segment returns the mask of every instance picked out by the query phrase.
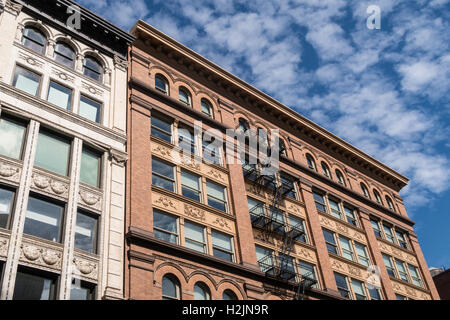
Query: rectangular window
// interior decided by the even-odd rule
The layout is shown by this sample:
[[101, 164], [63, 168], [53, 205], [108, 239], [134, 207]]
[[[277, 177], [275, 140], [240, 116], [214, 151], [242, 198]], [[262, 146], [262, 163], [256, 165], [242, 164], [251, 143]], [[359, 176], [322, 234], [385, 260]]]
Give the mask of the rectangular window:
[[311, 286], [314, 288], [320, 289], [320, 286], [317, 278], [316, 269], [314, 265], [303, 261], [299, 261], [299, 270], [301, 275], [304, 280], [308, 280], [309, 279], [315, 281], [315, 283]]
[[31, 270], [27, 268], [19, 267], [16, 277], [14, 292], [13, 296], [13, 300], [56, 300], [56, 276], [51, 275], [47, 273]]
[[370, 262], [367, 251], [367, 247], [364, 245], [357, 242], [355, 242], [355, 247], [358, 258], [359, 263], [365, 265], [365, 266], [369, 266], [370, 264]]
[[416, 286], [423, 287], [423, 284], [418, 270], [417, 267], [413, 266], [408, 264], [409, 274], [410, 272], [411, 277], [413, 282]]
[[399, 276], [401, 280], [409, 282], [408, 274], [407, 273], [404, 262], [401, 261], [397, 259], [395, 259], [396, 267], [397, 265], [397, 270], [399, 274]]
[[78, 279], [72, 279], [71, 289], [70, 296], [70, 300], [94, 300], [95, 298], [95, 285], [82, 281]]
[[376, 236], [377, 237], [381, 238], [382, 237], [381, 232], [379, 225], [379, 222], [373, 219], [370, 219], [371, 224], [373, 229]]
[[407, 249], [408, 249], [408, 245], [406, 240], [405, 235], [404, 233], [397, 230], [396, 229], [396, 234], [398, 242], [398, 243], [402, 248]]
[[152, 185], [174, 192], [175, 192], [175, 172], [174, 170], [175, 166], [162, 161], [152, 157]]
[[203, 226], [189, 222], [185, 220], [184, 226], [185, 240], [185, 245], [186, 247], [200, 252], [207, 253], [207, 249], [205, 237], [205, 229]]
[[388, 274], [393, 277], [396, 277], [396, 273], [394, 268], [392, 264], [391, 257], [385, 254], [382, 254], [383, 260], [385, 264]]
[[222, 233], [212, 230], [212, 235], [213, 255], [216, 257], [226, 260], [230, 261], [234, 261], [234, 256], [233, 245], [232, 243], [233, 239], [232, 237]]
[[156, 238], [176, 244], [179, 244], [178, 237], [178, 219], [173, 216], [154, 209], [153, 214], [154, 234]]
[[68, 172], [70, 151], [70, 141], [42, 129], [39, 133], [34, 164], [38, 167], [45, 169], [64, 176], [67, 176]]
[[326, 212], [326, 205], [324, 196], [315, 192], [313, 194], [315, 202], [315, 203], [317, 210], [324, 212]]
[[343, 257], [350, 260], [355, 261], [355, 257], [352, 246], [351, 241], [351, 240], [342, 236], [339, 236], [342, 252]]
[[81, 94], [80, 100], [79, 111], [79, 115], [85, 118], [94, 122], [100, 123], [101, 115], [102, 104], [93, 100], [82, 95]]
[[357, 226], [358, 226], [358, 224], [357, 219], [355, 214], [355, 210], [350, 208], [346, 206], [344, 206], [344, 209], [346, 217], [347, 222], [352, 225]]
[[349, 298], [350, 300], [351, 296], [350, 291], [348, 286], [347, 279], [345, 276], [335, 272], [334, 274], [336, 283], [338, 290], [342, 297]]
[[385, 224], [383, 224], [383, 227], [386, 238], [389, 242], [394, 243], [395, 243], [395, 242], [391, 227]]
[[334, 233], [328, 230], [324, 229], [323, 228], [324, 239], [325, 237], [326, 245], [329, 253], [338, 254], [338, 251]]
[[178, 146], [183, 149], [193, 154], [195, 154], [196, 149], [195, 148], [195, 139], [194, 134], [191, 129], [189, 129], [186, 127], [179, 127], [178, 130]]
[[210, 135], [205, 136], [205, 134], [203, 135], [202, 144], [202, 152], [203, 158], [206, 162], [207, 163], [217, 164], [221, 164], [221, 155], [220, 150], [214, 143], [215, 137]]
[[407, 300], [406, 297], [398, 294], [396, 294], [396, 300]]
[[307, 243], [308, 242], [304, 220], [295, 216], [291, 215], [289, 215], [289, 222], [290, 232], [292, 232], [293, 239], [296, 240]]
[[256, 254], [258, 263], [261, 270], [261, 271], [265, 272], [272, 268], [274, 265], [273, 255], [273, 251], [267, 248], [255, 245], [256, 250]]
[[365, 292], [363, 283], [361, 281], [354, 279], [351, 280], [352, 284], [353, 292], [354, 292], [356, 300], [366, 300], [367, 298]]
[[291, 257], [287, 255], [280, 253], [279, 254], [279, 261], [281, 272], [281, 274], [280, 274], [282, 278], [287, 280], [291, 280], [296, 279], [297, 275], [294, 264], [294, 259]]
[[280, 173], [280, 177], [282, 192], [283, 195], [291, 198], [296, 199], [296, 195], [295, 182], [294, 184], [295, 178], [285, 173]]
[[182, 195], [199, 202], [202, 202], [201, 184], [201, 180], [200, 177], [194, 174], [188, 172], [184, 170], [181, 170], [181, 181]]
[[81, 250], [91, 253], [97, 253], [97, 238], [98, 222], [98, 218], [92, 215], [79, 211], [78, 210], [77, 215], [75, 233], [75, 248]]
[[382, 296], [381, 295], [380, 290], [374, 287], [370, 288], [368, 288], [368, 289], [370, 296], [371, 300], [382, 300]]
[[167, 142], [171, 143], [172, 141], [172, 121], [167, 121], [154, 115], [152, 115], [151, 120], [151, 135], [159, 138]]
[[263, 202], [258, 201], [251, 198], [247, 198], [248, 202], [248, 206], [251, 220], [253, 226], [264, 226], [266, 222], [267, 218], [266, 220], [265, 206]]
[[72, 90], [57, 83], [52, 81], [50, 81], [48, 92], [47, 99], [48, 102], [57, 106], [61, 108], [69, 111], [71, 110], [72, 98]]
[[14, 77], [12, 85], [16, 88], [25, 92], [31, 95], [36, 96], [38, 95], [38, 91], [39, 89], [41, 76], [33, 72], [19, 66], [16, 66]]
[[224, 212], [227, 212], [226, 188], [218, 184], [209, 181], [206, 182], [207, 192], [207, 197], [208, 205]]
[[341, 219], [342, 217], [342, 215], [340, 207], [338, 202], [331, 199], [329, 199], [329, 203], [331, 211], [332, 216], [337, 217], [335, 218]]
[[100, 186], [100, 177], [101, 157], [98, 153], [88, 148], [83, 147], [82, 155], [81, 158], [80, 179], [81, 182], [99, 188]]
[[20, 159], [21, 157], [26, 126], [20, 122], [14, 120], [7, 117], [2, 116], [0, 119], [0, 154], [8, 157], [16, 159]]
[[14, 193], [13, 191], [2, 187], [0, 187], [0, 228], [5, 228], [5, 229], [9, 228], [9, 222], [11, 215], [13, 205]]
[[32, 196], [29, 197], [24, 229], [24, 233], [45, 239], [50, 241], [61, 242], [63, 212], [64, 214], [64, 207], [48, 201], [42, 200]]

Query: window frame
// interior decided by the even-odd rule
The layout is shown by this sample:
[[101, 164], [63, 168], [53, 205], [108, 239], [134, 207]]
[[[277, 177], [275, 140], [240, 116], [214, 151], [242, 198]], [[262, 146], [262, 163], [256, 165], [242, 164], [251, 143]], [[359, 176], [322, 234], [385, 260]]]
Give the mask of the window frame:
[[[170, 92], [169, 83], [166, 77], [163, 75], [159, 73], [155, 75], [155, 89], [156, 89], [168, 96], [170, 95]], [[160, 88], [157, 84], [157, 78], [165, 84], [165, 89]]]
[[[228, 203], [228, 187], [216, 182], [209, 179], [206, 179], [206, 191], [207, 205], [215, 209], [225, 213], [230, 213], [230, 209]], [[223, 188], [224, 198], [226, 199], [222, 200], [217, 198], [213, 196], [208, 193], [208, 183], [219, 186]], [[223, 211], [214, 207], [209, 204], [209, 197], [210, 197], [219, 202], [224, 203], [225, 211]]]
[[11, 159], [20, 160], [18, 161], [23, 160], [23, 156], [25, 149], [26, 145], [25, 141], [28, 133], [29, 122], [23, 121], [22, 119], [11, 116], [2, 110], [0, 114], [0, 123], [2, 120], [5, 121], [14, 123], [17, 125], [22, 125], [24, 130], [23, 129], [23, 134], [22, 138], [21, 147], [19, 152], [19, 156], [17, 158], [13, 158], [7, 155], [1, 154], [0, 155], [3, 157]]
[[[177, 129], [177, 145], [179, 148], [188, 152], [192, 155], [197, 155], [198, 151], [198, 147], [197, 138], [194, 129], [193, 129], [186, 125], [182, 124], [180, 124]], [[184, 141], [185, 136], [184, 135], [180, 135], [180, 129], [188, 131], [191, 135], [192, 139], [191, 142], [188, 142]], [[190, 149], [187, 149], [183, 147], [190, 143]], [[181, 138], [183, 138], [183, 143], [180, 143]]]
[[[192, 172], [183, 168], [181, 168], [180, 173], [180, 177], [181, 195], [192, 200], [202, 203], [204, 202], [203, 199], [202, 176]], [[183, 173], [187, 174], [188, 175], [195, 176], [197, 179], [199, 189], [197, 190], [183, 183]], [[184, 194], [184, 188], [185, 188], [197, 194], [198, 196], [198, 200], [190, 197]]]
[[[201, 281], [197, 281], [194, 285], [194, 300], [211, 300], [211, 291], [207, 285], [203, 282]], [[196, 287], [203, 291], [204, 295], [205, 295], [205, 299], [195, 299], [195, 289]]]
[[[177, 169], [176, 171], [177, 166], [173, 164], [162, 159], [152, 155], [151, 162], [152, 160], [152, 182], [151, 186], [159, 188], [170, 191], [170, 192], [177, 193]], [[153, 161], [155, 161], [165, 164], [163, 165], [171, 166], [172, 168], [173, 175], [173, 179], [165, 176], [159, 173], [154, 171]], [[172, 182], [173, 190], [170, 190], [154, 184], [153, 180], [153, 176], [157, 176], [156, 177], [166, 181], [170, 181]]]
[[83, 142], [82, 151], [82, 156], [84, 151], [85, 152], [90, 153], [97, 156], [98, 158], [98, 163], [97, 168], [98, 172], [97, 177], [97, 182], [96, 186], [91, 185], [85, 182], [81, 182], [81, 172], [82, 168], [80, 162], [80, 182], [89, 186], [94, 187], [98, 189], [102, 189], [103, 171], [102, 173], [103, 163], [103, 155], [101, 151], [96, 150], [88, 145], [84, 145], [84, 143]]
[[[382, 252], [383, 261], [387, 270], [389, 276], [398, 279], [398, 276], [395, 264], [393, 264], [392, 258], [391, 256], [386, 254]], [[386, 261], [385, 258], [387, 258], [388, 259], [390, 263], [388, 267], [388, 265], [386, 265]], [[389, 272], [390, 270], [392, 273], [392, 274]]]
[[322, 160], [321, 165], [323, 175], [331, 179], [332, 179], [331, 172], [328, 165], [323, 161]]
[[[408, 263], [407, 264], [407, 270], [409, 274], [412, 284], [422, 288], [425, 288], [424, 282], [422, 279], [419, 268], [415, 266]], [[417, 276], [413, 275], [411, 271], [411, 267], [414, 270]], [[418, 283], [420, 284], [416, 284], [416, 280]]]
[[[77, 115], [78, 115], [84, 119], [99, 124], [103, 124], [104, 116], [103, 117], [104, 107], [104, 103], [86, 94], [82, 93], [80, 93], [79, 104], [78, 111]], [[99, 119], [95, 121], [94, 121], [80, 114], [81, 106], [81, 100], [82, 98], [86, 99], [95, 103], [99, 105], [98, 114], [97, 118]]]
[[[67, 43], [66, 41], [58, 40], [55, 44], [54, 57], [54, 61], [68, 68], [73, 69], [75, 68], [77, 52], [76, 51], [71, 44]], [[66, 46], [72, 50], [73, 54], [73, 58], [71, 59], [63, 54], [57, 51], [57, 47], [60, 43], [61, 44], [64, 46]], [[68, 60], [71, 60], [72, 62], [71, 66], [68, 65], [62, 62], [57, 60], [57, 56], [59, 55]]]
[[[231, 255], [231, 262], [235, 262], [236, 259], [234, 241], [234, 236], [229, 234], [218, 231], [214, 229], [211, 229], [211, 238], [212, 252], [212, 256], [221, 259], [228, 261], [230, 261], [216, 256], [214, 253], [214, 249], [218, 250], [219, 251], [224, 252]], [[214, 233], [220, 234], [224, 235], [228, 237], [231, 245], [231, 251], [228, 251], [227, 249], [220, 247], [215, 246], [214, 243]]]
[[[327, 248], [327, 252], [330, 253], [334, 254], [339, 255], [339, 248], [337, 243], [336, 236], [335, 232], [325, 228], [322, 228], [323, 234]], [[334, 242], [334, 243], [329, 242], [325, 236], [325, 232], [327, 232], [331, 234], [333, 238]], [[334, 247], [336, 252], [332, 252], [328, 249], [330, 248], [329, 245], [333, 247]]]
[[[176, 241], [175, 243], [161, 238], [155, 235], [156, 238], [162, 241], [175, 244], [180, 246], [180, 220], [179, 216], [174, 215], [170, 213], [165, 212], [161, 210], [153, 208], [152, 216], [153, 222], [153, 231], [157, 231], [161, 233], [170, 235], [176, 237]], [[175, 219], [176, 231], [176, 233], [166, 230], [163, 229], [155, 226], [155, 210], [158, 214], [168, 216]]]
[[[81, 208], [78, 208], [77, 212], [77, 216], [75, 226], [77, 226], [78, 218], [78, 214], [80, 214], [94, 219], [95, 221], [94, 229], [93, 246], [93, 252], [86, 251], [79, 248], [76, 248], [76, 243], [74, 239], [74, 247], [76, 250], [80, 250], [82, 252], [87, 252], [93, 254], [98, 254], [99, 252], [99, 234], [101, 222], [100, 220], [102, 216], [85, 210]], [[75, 228], [75, 238], [77, 233]]]
[[[344, 209], [344, 213], [343, 213], [345, 217], [345, 221], [349, 224], [359, 228], [359, 224], [357, 210], [354, 208], [344, 203], [343, 205]], [[349, 215], [348, 212], [352, 212], [352, 216]]]
[[[72, 286], [74, 281], [76, 280], [80, 281], [80, 287], [84, 289], [88, 289], [89, 290], [88, 297], [85, 301], [89, 301], [97, 299], [96, 298], [96, 284], [92, 283], [76, 278], [72, 278], [71, 286], [71, 290], [72, 290]], [[71, 298], [71, 294], [70, 292], [69, 299], [69, 300], [76, 301], [76, 300], [72, 299]], [[78, 300], [79, 301], [84, 301], [82, 300]]]
[[394, 212], [396, 212], [393, 201], [392, 200], [389, 196], [386, 195], [385, 198], [387, 205], [388, 209]]
[[[160, 115], [161, 114], [152, 112], [150, 119], [150, 134], [151, 136], [169, 143], [174, 144], [174, 119]], [[168, 132], [158, 127], [154, 124], [152, 120], [154, 118], [155, 118], [160, 121], [170, 125], [170, 132]], [[165, 140], [162, 138], [153, 134], [153, 130], [154, 130], [170, 137], [169, 141]]]
[[[188, 248], [186, 244], [187, 240], [203, 246], [203, 251], [200, 251], [195, 249], [189, 248], [190, 249], [199, 252], [207, 254], [209, 253], [208, 241], [207, 232], [207, 227], [205, 226], [185, 219], [184, 222], [183, 229], [184, 227], [184, 244], [186, 248]], [[202, 228], [204, 242], [203, 243], [198, 241], [194, 239], [188, 238], [188, 236], [186, 236], [186, 224], [190, 224]]]
[[56, 300], [57, 300], [58, 294], [58, 284], [60, 279], [59, 275], [52, 272], [50, 272], [34, 268], [29, 267], [27, 266], [19, 265], [17, 270], [16, 279], [16, 283], [14, 287], [13, 294], [13, 300], [18, 300], [16, 299], [15, 298], [15, 292], [17, 284], [17, 277], [19, 273], [25, 274], [46, 279], [51, 281], [51, 283], [49, 295], [49, 301]]
[[[15, 64], [12, 76], [11, 86], [23, 93], [39, 98], [41, 97], [43, 80], [44, 75], [19, 63]], [[25, 70], [39, 77], [38, 87], [37, 87], [35, 96], [21, 89], [16, 86], [17, 83], [16, 74], [18, 68]]]
[[[9, 210], [7, 219], [5, 227], [3, 229], [8, 230], [10, 230], [14, 211], [16, 206], [17, 188], [11, 187], [11, 186], [0, 183], [0, 190], [5, 190], [11, 192], [12, 194], [9, 206]], [[3, 227], [0, 227], [1, 230], [2, 228]], [[0, 276], [1, 278], [1, 274], [0, 272]]]
[[[88, 77], [88, 78], [97, 82], [102, 83], [104, 82], [104, 79], [105, 67], [100, 59], [91, 54], [87, 54], [86, 56], [85, 54], [82, 64], [82, 72], [84, 76]], [[87, 59], [90, 59], [98, 64], [100, 68], [100, 72], [96, 71], [91, 68], [86, 66], [86, 63], [85, 63]], [[99, 79], [96, 79], [90, 76], [85, 73], [85, 69], [87, 69], [92, 72], [96, 74], [99, 74]]]
[[336, 169], [335, 172], [336, 178], [338, 183], [344, 186], [346, 186], [345, 179], [342, 173], [339, 169]]
[[[214, 111], [211, 103], [205, 98], [201, 98], [200, 105], [201, 103], [201, 109], [202, 113], [211, 118], [214, 119]], [[203, 107], [205, 104], [208, 108], [209, 109], [209, 113], [204, 112]]]
[[[314, 190], [313, 191], [313, 197], [315, 202], [315, 206], [318, 211], [321, 212], [327, 213], [328, 209], [327, 210], [328, 205], [326, 199], [325, 194], [321, 193], [322, 192], [318, 192]], [[318, 201], [316, 198], [316, 196], [320, 196], [322, 199], [323, 203]], [[317, 204], [319, 204], [319, 206], [324, 207], [324, 210], [320, 209], [319, 209]]]
[[307, 161], [307, 165], [309, 169], [316, 171], [317, 171], [317, 169], [315, 161], [313, 157], [313, 156], [308, 153], [305, 156]]
[[[339, 235], [339, 245], [341, 250], [341, 256], [346, 259], [354, 262], [358, 262], [357, 257], [356, 259], [357, 254], [355, 254], [355, 250], [353, 246], [353, 242], [352, 239], [349, 238], [341, 235]], [[347, 242], [349, 249], [345, 248], [344, 249], [343, 243], [344, 243]], [[346, 256], [346, 254], [352, 257], [351, 258], [351, 259]]]
[[370, 195], [369, 190], [366, 185], [362, 182], [360, 182], [360, 186], [363, 196], [369, 199], [371, 199]]
[[375, 198], [375, 200], [378, 204], [383, 205], [383, 203], [380, 193], [375, 189], [373, 189], [373, 193]]
[[[57, 80], [50, 78], [49, 81], [47, 89], [46, 101], [53, 106], [59, 107], [59, 108], [67, 111], [68, 112], [73, 112], [74, 108], [74, 94], [75, 90], [71, 87], [69, 87]], [[49, 96], [52, 83], [62, 87], [66, 89], [70, 90], [70, 101], [68, 106], [67, 109], [60, 106], [49, 101]]]
[[[371, 225], [374, 232], [375, 236], [379, 238], [383, 238], [383, 232], [380, 227], [380, 221], [373, 218], [370, 218]], [[376, 227], [378, 228], [374, 228], [374, 225], [378, 226]]]
[[[174, 275], [170, 273], [166, 273], [161, 279], [161, 292], [162, 300], [182, 300], [182, 295], [181, 284], [178, 278]], [[165, 278], [171, 282], [174, 286], [175, 287], [176, 297], [168, 296], [164, 294], [164, 287], [163, 283]]]
[[[356, 241], [352, 240], [355, 248], [355, 254], [358, 263], [363, 265], [367, 267], [371, 264], [371, 260], [369, 254], [368, 249], [366, 245]], [[364, 257], [361, 257], [361, 256], [358, 252], [357, 248], [359, 245], [364, 252]], [[361, 261], [366, 261], [366, 263], [362, 263]]]
[[[179, 101], [185, 105], [192, 108], [193, 107], [192, 100], [192, 96], [190, 92], [186, 87], [182, 86], [180, 86], [179, 89]], [[186, 96], [187, 100], [188, 101], [183, 101], [181, 98], [181, 93], [182, 93]]]
[[69, 177], [70, 175], [70, 170], [72, 163], [72, 159], [71, 155], [73, 148], [73, 144], [74, 138], [70, 138], [65, 135], [42, 126], [39, 128], [38, 139], [36, 145], [36, 151], [39, 144], [39, 136], [42, 132], [45, 135], [53, 137], [55, 139], [67, 142], [68, 146], [69, 144], [68, 157], [66, 167], [66, 171], [65, 175], [60, 175], [62, 174], [49, 170], [51, 169], [44, 168], [36, 165], [36, 156], [33, 163], [33, 167], [36, 167], [42, 170], [50, 172], [53, 174], [59, 175], [65, 177]]
[[[22, 36], [20, 42], [23, 46], [36, 53], [41, 55], [45, 55], [47, 50], [48, 42], [48, 36], [42, 30], [42, 29], [37, 26], [31, 25], [29, 24], [24, 26], [24, 28], [22, 32]], [[39, 52], [24, 44], [24, 39], [30, 41], [39, 45], [41, 45], [42, 44], [36, 42], [35, 40], [30, 38], [27, 36], [25, 36], [25, 33], [26, 29], [31, 29], [36, 31], [43, 36], [44, 43], [42, 45], [42, 50], [43, 51]]]
[[[338, 291], [342, 297], [350, 299], [354, 298], [352, 296], [352, 294], [351, 287], [349, 286], [348, 277], [340, 273], [336, 272], [334, 272], [334, 275], [336, 284]], [[338, 285], [337, 276], [343, 277], [344, 281], [345, 279], [346, 288], [342, 287], [341, 287]], [[343, 295], [342, 292], [343, 291], [347, 293], [347, 295]]]

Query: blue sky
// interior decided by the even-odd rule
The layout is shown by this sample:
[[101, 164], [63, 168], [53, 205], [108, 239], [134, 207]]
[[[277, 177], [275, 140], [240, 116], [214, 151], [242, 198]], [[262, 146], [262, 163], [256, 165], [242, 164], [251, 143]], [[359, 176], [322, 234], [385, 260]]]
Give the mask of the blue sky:
[[[402, 192], [410, 217], [416, 221], [415, 229], [429, 266], [450, 266], [450, 142], [448, 138], [450, 129], [450, 0], [369, 0], [276, 0], [205, 0], [201, 1], [117, 0], [77, 0], [83, 5], [128, 31], [138, 19], [142, 19], [258, 88], [410, 178], [410, 183]], [[368, 5], [378, 5], [381, 9], [381, 30], [369, 30], [366, 26]]]

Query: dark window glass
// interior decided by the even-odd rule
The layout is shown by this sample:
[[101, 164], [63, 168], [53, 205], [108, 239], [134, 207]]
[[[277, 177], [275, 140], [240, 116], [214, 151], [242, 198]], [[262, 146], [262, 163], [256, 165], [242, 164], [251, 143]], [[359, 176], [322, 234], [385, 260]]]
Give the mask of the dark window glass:
[[181, 172], [181, 179], [182, 195], [194, 200], [197, 201], [201, 202], [202, 198], [201, 189], [200, 184], [201, 186], [200, 177], [198, 176], [183, 170]]
[[195, 139], [194, 134], [190, 129], [181, 127], [178, 130], [178, 143], [179, 147], [192, 153], [195, 153]]
[[211, 105], [207, 100], [203, 99], [202, 98], [201, 103], [202, 112], [207, 115], [212, 117], [212, 109]]
[[164, 276], [162, 280], [162, 296], [163, 300], [180, 300], [180, 287], [179, 282], [174, 276], [170, 275], [168, 276]]
[[94, 300], [95, 296], [95, 285], [86, 283], [77, 279], [72, 279], [72, 282], [70, 296], [70, 300]]
[[103, 68], [101, 65], [95, 58], [91, 57], [86, 57], [83, 62], [83, 74], [97, 81], [101, 82], [102, 80]]
[[22, 150], [25, 131], [25, 125], [17, 121], [4, 117], [0, 117], [0, 154], [8, 157], [16, 159], [20, 159], [21, 157]]
[[168, 94], [168, 81], [163, 76], [158, 74], [155, 78], [155, 87], [160, 90], [164, 92], [166, 94]]
[[203, 283], [196, 283], [194, 287], [194, 300], [211, 300], [211, 296], [210, 291], [207, 286]]
[[25, 27], [23, 32], [22, 43], [25, 46], [29, 48], [38, 53], [43, 54], [45, 53], [45, 49], [46, 39], [45, 35], [39, 30], [35, 28], [31, 27]]
[[206, 242], [205, 237], [205, 227], [194, 223], [188, 222], [186, 219], [184, 224], [185, 242], [186, 247], [203, 253], [207, 252]]
[[174, 192], [175, 190], [174, 166], [166, 163], [155, 158], [152, 158], [152, 185], [163, 188], [170, 191]]
[[371, 289], [369, 286], [368, 290], [372, 301], [373, 300], [382, 300], [382, 299], [379, 289], [372, 287]]
[[236, 295], [235, 294], [235, 293], [230, 290], [226, 290], [224, 291], [222, 296], [223, 300], [238, 300]]
[[73, 68], [74, 66], [75, 57], [75, 53], [73, 49], [67, 44], [63, 42], [57, 42], [56, 46], [55, 47], [55, 61], [56, 61], [70, 68]]
[[216, 137], [212, 137], [209, 135], [205, 135], [204, 133], [202, 141], [202, 154], [204, 159], [206, 163], [221, 164], [221, 160], [220, 149], [214, 144], [215, 138]]
[[328, 166], [323, 162], [321, 164], [323, 173], [326, 177], [331, 178], [331, 174]]
[[336, 273], [334, 273], [335, 279], [338, 289], [338, 290], [341, 295], [342, 296], [346, 298], [351, 298], [350, 293], [348, 286], [346, 277], [340, 274]]
[[345, 185], [345, 181], [343, 176], [341, 172], [338, 170], [335, 171], [338, 182], [339, 183], [343, 185]]
[[381, 238], [382, 237], [379, 225], [379, 222], [375, 220], [371, 219], [370, 220], [371, 224], [373, 229], [376, 236]]
[[91, 253], [96, 253], [97, 245], [96, 246], [97, 238], [97, 223], [98, 219], [96, 217], [86, 214], [82, 212], [78, 211], [77, 215], [75, 235], [75, 248]]
[[396, 300], [406, 300], [406, 297], [401, 295], [396, 294]]
[[226, 192], [226, 188], [218, 184], [214, 183], [210, 181], [207, 181], [206, 185], [207, 189], [207, 197], [208, 205], [213, 207], [224, 212], [227, 212]]
[[388, 208], [393, 211], [395, 211], [393, 203], [391, 199], [387, 196], [385, 198], [388, 205]]
[[314, 191], [313, 196], [315, 201], [316, 207], [319, 211], [326, 212], [326, 205], [324, 196], [315, 192]]
[[30, 196], [29, 199], [24, 229], [24, 233], [55, 242], [61, 242], [63, 211], [64, 213], [64, 207], [53, 203]]
[[338, 251], [335, 238], [334, 235], [334, 233], [325, 229], [323, 229], [323, 234], [325, 239], [328, 252], [335, 254], [338, 254]]
[[316, 170], [315, 162], [312, 157], [311, 155], [307, 154], [306, 156], [308, 167], [311, 169]]
[[39, 133], [37, 146], [34, 164], [38, 167], [45, 169], [64, 176], [68, 175], [68, 170], [70, 147], [70, 143], [68, 140], [46, 131], [40, 131]]
[[13, 300], [56, 300], [56, 289], [55, 287], [56, 281], [55, 277], [53, 277], [37, 274], [39, 273], [30, 272], [26, 269], [19, 269], [16, 278], [14, 292], [13, 296]]
[[360, 185], [362, 192], [365, 197], [370, 198], [369, 192], [366, 186], [362, 183], [360, 183]]
[[354, 225], [354, 226], [358, 226], [358, 223], [355, 215], [355, 211], [352, 209], [346, 206], [344, 206], [344, 210], [346, 215], [346, 219], [348, 223]]
[[151, 135], [157, 137], [170, 143], [172, 142], [172, 122], [161, 119], [155, 116], [152, 116], [151, 121]]
[[97, 102], [82, 95], [80, 98], [79, 113], [79, 115], [87, 119], [98, 123], [100, 122], [101, 114], [101, 107], [102, 107], [101, 103]]
[[48, 102], [66, 110], [71, 110], [72, 98], [72, 90], [52, 81], [50, 81], [50, 82], [47, 99]]
[[179, 91], [179, 100], [185, 104], [189, 106], [191, 106], [191, 97], [187, 90], [183, 88], [180, 88]]
[[37, 96], [40, 83], [41, 76], [33, 72], [19, 66], [16, 66], [14, 77], [12, 85], [16, 88], [34, 96]]
[[295, 178], [287, 174], [283, 173], [280, 174], [280, 179], [282, 187], [282, 191], [283, 195], [284, 195], [291, 198], [296, 199], [296, 192], [294, 183], [295, 179]]
[[155, 237], [169, 242], [177, 244], [178, 242], [178, 231], [177, 218], [171, 215], [163, 213], [157, 210], [154, 210], [153, 215], [154, 231]]
[[4, 188], [0, 187], [0, 228], [8, 228], [9, 226], [9, 219], [11, 212], [13, 204], [13, 202], [14, 192]]
[[212, 230], [213, 255], [219, 258], [230, 261], [233, 261], [233, 254], [232, 237], [216, 231]]
[[377, 203], [382, 204], [381, 196], [380, 195], [377, 190], [373, 190], [374, 196]]

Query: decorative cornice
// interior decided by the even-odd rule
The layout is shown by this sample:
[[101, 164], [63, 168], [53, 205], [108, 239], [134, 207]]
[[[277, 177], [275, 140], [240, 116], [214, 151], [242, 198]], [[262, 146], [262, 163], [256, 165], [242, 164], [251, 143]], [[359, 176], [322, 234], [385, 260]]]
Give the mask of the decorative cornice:
[[17, 4], [13, 2], [10, 0], [6, 0], [5, 6], [4, 7], [5, 11], [10, 13], [16, 16], [20, 13], [23, 7], [21, 4]]

